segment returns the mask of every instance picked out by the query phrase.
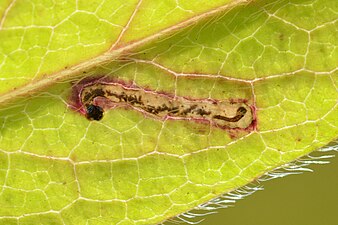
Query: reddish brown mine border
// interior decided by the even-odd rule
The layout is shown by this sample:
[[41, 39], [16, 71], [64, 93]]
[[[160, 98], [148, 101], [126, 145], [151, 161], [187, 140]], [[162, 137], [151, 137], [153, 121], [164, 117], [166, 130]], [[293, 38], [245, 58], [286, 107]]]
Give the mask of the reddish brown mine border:
[[[126, 88], [133, 88], [142, 89], [149, 92], [156, 94], [165, 95], [169, 97], [174, 97], [174, 95], [169, 93], [158, 91], [154, 91], [149, 88], [142, 88], [136, 85], [131, 81], [129, 82], [106, 76], [98, 76], [94, 77], [89, 77], [85, 78], [78, 82], [73, 84], [71, 93], [69, 98], [68, 107], [74, 111], [86, 116], [86, 110], [83, 106], [82, 102], [81, 97], [82, 90], [86, 87], [91, 86], [97, 84], [117, 84], [121, 85]], [[251, 109], [253, 118], [252, 122], [248, 127], [244, 128], [230, 128], [226, 126], [216, 126], [207, 119], [203, 119], [189, 118], [183, 119], [173, 118], [169, 116], [165, 119], [176, 120], [186, 120], [193, 121], [197, 123], [210, 124], [221, 129], [231, 131], [242, 131], [251, 132], [257, 129], [257, 124], [256, 107], [253, 105], [248, 105]], [[195, 100], [206, 101], [218, 102], [221, 100], [211, 99], [199, 99], [188, 97], [181, 96], [188, 100], [192, 100], [197, 101]], [[228, 101], [235, 103], [246, 103], [249, 101], [246, 99], [228, 99]], [[147, 118], [152, 116], [148, 116], [143, 113]], [[105, 101], [100, 101], [103, 105]]]

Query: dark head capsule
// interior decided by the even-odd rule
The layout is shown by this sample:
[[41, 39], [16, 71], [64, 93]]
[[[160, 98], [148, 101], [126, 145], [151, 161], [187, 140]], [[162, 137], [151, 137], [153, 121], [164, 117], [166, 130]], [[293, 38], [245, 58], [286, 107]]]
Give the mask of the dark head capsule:
[[88, 105], [86, 109], [86, 117], [90, 120], [97, 120], [97, 121], [102, 119], [104, 111], [103, 110], [100, 106], [90, 105]]

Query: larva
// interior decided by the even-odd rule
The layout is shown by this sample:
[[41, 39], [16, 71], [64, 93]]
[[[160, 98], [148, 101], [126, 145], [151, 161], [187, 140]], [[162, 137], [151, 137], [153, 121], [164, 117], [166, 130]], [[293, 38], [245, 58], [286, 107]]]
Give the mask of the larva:
[[205, 122], [209, 122], [215, 126], [219, 127], [238, 128], [244, 129], [250, 126], [253, 121], [253, 113], [251, 107], [242, 101], [238, 102], [224, 100], [202, 99], [192, 99], [180, 96], [175, 96], [168, 94], [143, 89], [143, 88], [132, 86], [126, 86], [118, 82], [105, 82], [95, 82], [89, 85], [83, 86], [79, 94], [79, 98], [82, 106], [85, 110], [86, 117], [90, 120], [100, 120], [103, 116], [105, 110], [117, 107], [122, 107], [132, 109], [144, 114], [150, 117], [161, 120], [168, 119], [188, 120]]

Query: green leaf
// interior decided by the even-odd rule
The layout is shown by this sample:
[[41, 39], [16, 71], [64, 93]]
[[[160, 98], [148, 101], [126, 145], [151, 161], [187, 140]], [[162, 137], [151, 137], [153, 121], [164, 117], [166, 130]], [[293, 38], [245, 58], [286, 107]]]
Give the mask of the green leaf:
[[[307, 154], [327, 144], [338, 137], [337, 15], [338, 5], [335, 0], [276, 0], [248, 2], [223, 0], [207, 1], [120, 1], [1, 1], [0, 6], [0, 105], [0, 224], [156, 224], [187, 211], [220, 195], [244, 186], [270, 171]], [[208, 124], [185, 120], [159, 120], [130, 109], [120, 107], [107, 110], [101, 121], [89, 121], [80, 113], [72, 110], [72, 86], [82, 78], [104, 76], [158, 92], [197, 99], [242, 100], [252, 107], [256, 122], [250, 129], [222, 129]]]

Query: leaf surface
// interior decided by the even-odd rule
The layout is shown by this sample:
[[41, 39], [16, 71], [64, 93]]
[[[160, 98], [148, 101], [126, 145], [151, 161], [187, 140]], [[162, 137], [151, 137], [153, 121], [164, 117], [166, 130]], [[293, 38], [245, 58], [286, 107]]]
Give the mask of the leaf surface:
[[[48, 2], [3, 1], [0, 5], [0, 50], [0, 87], [2, 108], [0, 112], [0, 224], [155, 224], [191, 209], [220, 195], [244, 186], [267, 172], [307, 154], [327, 144], [338, 137], [337, 19], [338, 5], [335, 0], [256, 1], [245, 4], [239, 1], [144, 1], [108, 1]], [[146, 89], [194, 99], [211, 99], [244, 100], [253, 107], [256, 124], [250, 129], [221, 129], [211, 125], [187, 120], [158, 120], [133, 110], [120, 107], [106, 111], [101, 121], [90, 121], [71, 108], [72, 86], [85, 76], [92, 77], [101, 76], [135, 84]]]

